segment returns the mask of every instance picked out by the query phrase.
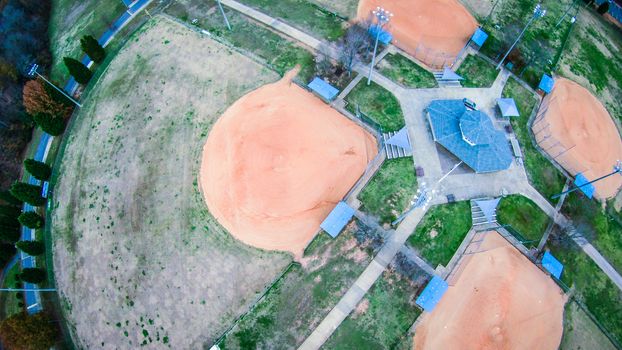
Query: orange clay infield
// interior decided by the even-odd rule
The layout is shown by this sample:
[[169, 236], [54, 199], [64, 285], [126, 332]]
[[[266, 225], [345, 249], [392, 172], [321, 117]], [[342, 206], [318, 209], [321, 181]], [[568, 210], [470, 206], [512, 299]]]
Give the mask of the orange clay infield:
[[[598, 99], [586, 89], [574, 82], [561, 78], [556, 78], [553, 91], [545, 98], [539, 112], [543, 114], [534, 122], [532, 129], [539, 145], [572, 175], [583, 173], [587, 179], [592, 180], [612, 172], [617, 160], [622, 160], [622, 141], [615, 124], [608, 112]], [[612, 176], [594, 183], [596, 197], [603, 199], [615, 196], [622, 185], [622, 176]]]
[[557, 349], [560, 343], [563, 329], [563, 314], [566, 297], [554, 281], [533, 264], [496, 232], [484, 232], [484, 240], [473, 255], [464, 255], [470, 259], [461, 261], [465, 265], [455, 284], [450, 287], [432, 312], [424, 314], [421, 322], [415, 331], [414, 349]]
[[291, 82], [291, 73], [278, 82], [261, 87], [238, 100], [221, 116], [211, 131], [204, 147], [200, 175], [200, 186], [209, 210], [234, 237], [249, 245], [263, 249], [289, 251], [299, 258], [320, 224], [364, 172], [367, 165], [377, 152], [376, 142], [373, 136], [310, 93]]
[[[389, 23], [387, 29], [393, 36], [394, 44], [426, 64], [434, 66], [449, 64], [466, 44], [478, 26], [477, 20], [456, 0], [360, 0], [358, 7], [358, 18], [362, 20], [369, 18], [372, 10], [379, 6], [384, 8], [394, 14]], [[445, 60], [442, 55], [446, 55], [447, 63]]]

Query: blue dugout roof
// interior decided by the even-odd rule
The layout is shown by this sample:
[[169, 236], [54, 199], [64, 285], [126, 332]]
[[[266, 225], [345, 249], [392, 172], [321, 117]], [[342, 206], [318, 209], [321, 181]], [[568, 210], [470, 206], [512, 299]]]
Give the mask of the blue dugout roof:
[[380, 42], [386, 45], [390, 43], [392, 40], [392, 36], [389, 32], [384, 30], [380, 27], [377, 25], [371, 25], [368, 31], [371, 36], [375, 39], [378, 34], [378, 31], [380, 31], [378, 38], [379, 42]]
[[321, 224], [320, 227], [330, 235], [334, 238], [337, 237], [354, 215], [354, 209], [350, 208], [344, 201], [340, 201], [327, 217]]
[[539, 84], [538, 88], [548, 94], [549, 93], [553, 90], [554, 84], [554, 79], [548, 75], [544, 73]]
[[550, 273], [558, 279], [560, 279], [564, 266], [551, 254], [548, 251], [544, 253], [541, 263], [544, 268]]
[[460, 159], [477, 173], [485, 173], [508, 169], [514, 159], [508, 142], [503, 131], [495, 129], [489, 117], [480, 111], [467, 110], [462, 100], [435, 100], [427, 107], [428, 118], [433, 134], [434, 140]]
[[489, 35], [480, 28], [478, 28], [472, 36], [471, 39], [472, 43], [473, 42], [477, 45], [481, 47], [487, 39]]
[[[591, 180], [589, 180], [581, 173], [580, 173], [576, 175], [575, 180], [574, 182], [575, 186], [580, 187], [580, 191], [584, 193], [589, 199], [592, 199], [595, 191], [595, 186], [594, 188], [593, 184], [585, 185]], [[581, 186], [584, 185], [586, 186]]]
[[331, 101], [339, 94], [339, 90], [334, 87], [319, 77], [315, 77], [307, 86], [326, 100]]
[[439, 277], [435, 275], [427, 285], [423, 291], [416, 300], [416, 304], [423, 308], [427, 312], [432, 312], [442, 297], [448, 289], [448, 285], [446, 281]]

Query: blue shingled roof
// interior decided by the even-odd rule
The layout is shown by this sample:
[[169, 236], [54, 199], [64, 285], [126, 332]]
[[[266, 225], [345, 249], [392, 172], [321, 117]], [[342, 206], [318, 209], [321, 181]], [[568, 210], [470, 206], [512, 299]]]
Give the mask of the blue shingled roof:
[[315, 77], [307, 86], [326, 100], [331, 101], [339, 94], [339, 90], [334, 87], [319, 77]]
[[341, 201], [336, 206], [331, 212], [325, 220], [321, 223], [320, 227], [335, 239], [339, 234], [351, 219], [354, 214], [354, 209], [348, 206], [345, 202]]
[[380, 31], [378, 38], [379, 42], [384, 43], [382, 44], [388, 45], [392, 40], [392, 36], [389, 32], [384, 30], [380, 27], [377, 25], [371, 25], [368, 31], [370, 35], [371, 36], [375, 39], [378, 34], [378, 31]]
[[549, 93], [553, 90], [554, 84], [554, 79], [548, 75], [544, 73], [539, 84], [538, 88], [548, 94]]
[[475, 43], [477, 45], [481, 47], [487, 39], [489, 35], [480, 28], [478, 28], [475, 32], [471, 38], [471, 41]]
[[427, 107], [429, 121], [435, 141], [459, 158], [476, 172], [481, 173], [492, 172], [507, 169], [511, 165], [513, 158], [508, 142], [503, 131], [495, 129], [489, 117], [480, 111], [467, 110], [462, 100], [438, 100], [433, 102]]
[[564, 267], [554, 256], [547, 251], [547, 252], [544, 253], [541, 263], [544, 268], [550, 273], [558, 279], [560, 278]]
[[442, 297], [448, 289], [448, 285], [446, 281], [439, 277], [435, 275], [427, 285], [423, 291], [420, 295], [416, 300], [416, 304], [423, 308], [426, 312], [432, 312]]
[[574, 182], [575, 186], [580, 187], [580, 191], [584, 193], [589, 199], [592, 199], [595, 191], [595, 188], [593, 184], [584, 185], [591, 181], [589, 180], [581, 173], [580, 173], [576, 175], [575, 180]]

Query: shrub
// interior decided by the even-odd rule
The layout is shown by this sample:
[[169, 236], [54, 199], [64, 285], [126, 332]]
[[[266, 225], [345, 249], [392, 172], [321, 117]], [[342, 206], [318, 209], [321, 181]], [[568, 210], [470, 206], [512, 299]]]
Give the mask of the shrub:
[[33, 115], [33, 119], [38, 126], [44, 131], [49, 134], [53, 136], [57, 136], [62, 134], [65, 128], [65, 121], [63, 118], [54, 116], [46, 113], [40, 113]]
[[0, 241], [8, 242], [10, 243], [14, 243], [18, 241], [20, 237], [20, 232], [19, 228], [11, 227], [0, 225]]
[[0, 217], [9, 217], [16, 218], [20, 215], [21, 211], [21, 209], [20, 208], [16, 206], [0, 205]]
[[16, 254], [17, 250], [13, 244], [2, 243], [4, 244], [0, 244], [0, 262], [1, 260], [3, 264], [5, 264]]
[[92, 76], [92, 72], [81, 62], [72, 58], [66, 57], [63, 60], [70, 73], [78, 83], [83, 84], [87, 84], [89, 80], [90, 80]]
[[96, 63], [101, 63], [104, 59], [106, 55], [104, 48], [100, 45], [98, 41], [90, 35], [86, 35], [80, 39], [80, 43], [83, 51]]
[[28, 211], [30, 212], [25, 212], [19, 215], [18, 220], [22, 225], [31, 229], [38, 229], [42, 227], [43, 227], [44, 221], [42, 217], [38, 214], [32, 211]]
[[46, 198], [42, 197], [41, 194], [42, 190], [41, 186], [18, 182], [16, 182], [11, 186], [10, 191], [12, 195], [21, 200], [34, 206], [43, 206], [46, 202]]
[[21, 293], [16, 293], [16, 298], [21, 300], [22, 298], [23, 300], [23, 294]]
[[20, 249], [22, 251], [29, 255], [34, 256], [42, 255], [45, 251], [45, 245], [40, 241], [20, 241], [16, 243], [16, 247]]
[[4, 347], [8, 349], [29, 349], [38, 350], [49, 349], [55, 344], [58, 333], [56, 325], [46, 313], [42, 312], [32, 315], [22, 312], [13, 315], [2, 321], [0, 325], [0, 338]]
[[16, 198], [7, 190], [3, 191], [0, 191], [0, 200], [1, 200], [10, 205], [16, 206], [20, 206], [24, 203], [23, 202]]
[[47, 181], [51, 174], [51, 167], [46, 164], [42, 162], [31, 159], [25, 159], [24, 163], [26, 170], [34, 177], [39, 180], [43, 181]]
[[45, 88], [45, 87], [39, 79], [26, 82], [23, 89], [23, 104], [27, 112], [32, 115], [39, 113], [44, 113], [66, 117], [71, 110], [71, 107], [63, 103], [56, 100]]
[[38, 284], [46, 280], [47, 275], [45, 270], [40, 268], [24, 268], [20, 274], [19, 275], [21, 280], [28, 283]]
[[598, 6], [597, 8], [597, 12], [602, 15], [606, 14], [608, 11], [610, 6], [609, 1], [605, 1], [605, 2]]

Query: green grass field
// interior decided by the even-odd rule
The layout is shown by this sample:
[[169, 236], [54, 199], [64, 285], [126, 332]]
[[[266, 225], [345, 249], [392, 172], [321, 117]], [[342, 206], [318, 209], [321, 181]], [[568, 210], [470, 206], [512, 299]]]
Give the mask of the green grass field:
[[497, 210], [497, 219], [500, 225], [510, 225], [513, 229], [518, 231], [526, 240], [531, 241], [526, 246], [537, 246], [550, 220], [548, 216], [531, 200], [521, 195], [510, 195], [502, 199]]
[[80, 38], [85, 35], [92, 35], [96, 38], [100, 37], [126, 9], [122, 1], [72, 0], [53, 0], [49, 26], [50, 47], [53, 61], [51, 73], [51, 78], [56, 81], [64, 82], [70, 77], [61, 59], [66, 56], [80, 60], [83, 55], [79, 42]]
[[347, 350], [370, 349], [393, 349], [402, 342], [408, 330], [420, 314], [420, 310], [415, 304], [416, 295], [421, 287], [413, 284], [410, 280], [392, 270], [387, 270], [375, 283], [356, 308], [341, 324], [324, 345], [323, 349]]
[[488, 88], [493, 84], [499, 72], [496, 70], [494, 66], [482, 58], [476, 55], [468, 55], [460, 65], [456, 73], [464, 78], [462, 82], [462, 87], [473, 88]]
[[[22, 301], [16, 297], [17, 293], [15, 292], [3, 292], [0, 296], [0, 303], [3, 307], [1, 313], [2, 319], [6, 318], [12, 315], [20, 312], [24, 310], [24, 308], [18, 306], [18, 303]], [[11, 267], [6, 273], [3, 285], [3, 288], [17, 288], [22, 287], [20, 283], [16, 282], [16, 276], [20, 271], [20, 266], [19, 261]]]
[[357, 108], [368, 117], [372, 119], [385, 131], [396, 131], [404, 127], [405, 123], [401, 107], [396, 97], [390, 92], [374, 82], [369, 85], [366, 84], [366, 80], [362, 79], [356, 86], [346, 97], [347, 109], [355, 115], [357, 112]]
[[[368, 228], [356, 221], [350, 224], [335, 240], [325, 233], [318, 235], [307, 249], [301, 265], [296, 263], [274, 286], [249, 314], [245, 316], [220, 345], [222, 349], [247, 349], [264, 348], [279, 349], [294, 348], [300, 345], [344, 294], [371, 260], [374, 253], [370, 237], [381, 238]], [[376, 249], [381, 245], [376, 240]]]
[[562, 282], [575, 289], [575, 295], [582, 300], [589, 310], [606, 329], [617, 338], [618, 342], [622, 342], [622, 293], [586, 254], [582, 252], [574, 242], [569, 242], [565, 245], [555, 245], [550, 240], [547, 246], [551, 251], [564, 265], [564, 270], [561, 277]]
[[274, 68], [281, 75], [292, 69], [297, 65], [301, 66], [300, 78], [306, 81], [312, 77], [315, 65], [312, 53], [296, 45], [291, 41], [262, 26], [237, 12], [225, 7], [225, 11], [232, 26], [235, 30], [229, 31], [225, 25], [219, 12], [215, 10], [215, 1], [176, 0], [166, 9], [166, 13], [188, 23], [193, 19], [198, 19], [196, 25], [208, 31], [217, 37], [235, 47], [255, 55], [264, 60]]
[[396, 54], [387, 54], [384, 58], [378, 65], [380, 73], [394, 81], [410, 88], [432, 88], [439, 87], [433, 74], [418, 65], [402, 55]]
[[269, 0], [242, 0], [241, 2], [257, 9], [273, 17], [282, 19], [286, 22], [313, 35], [321, 37], [330, 41], [334, 41], [340, 38], [344, 34], [345, 22], [341, 19], [322, 9], [311, 2], [304, 0], [281, 0], [277, 1]]
[[412, 157], [386, 160], [379, 170], [361, 192], [359, 198], [362, 203], [362, 210], [368, 213], [378, 217], [383, 224], [389, 224], [399, 216], [407, 208], [417, 189], [417, 184]]
[[408, 240], [408, 244], [417, 250], [424, 259], [435, 268], [439, 264], [445, 266], [451, 259], [455, 252], [470, 229], [472, 224], [470, 205], [469, 201], [463, 201], [454, 203], [439, 205], [431, 207]]
[[564, 175], [559, 171], [535, 147], [530, 136], [531, 131], [528, 128], [528, 121], [537, 103], [537, 101], [533, 94], [514, 79], [510, 78], [504, 88], [502, 95], [505, 97], [510, 97], [515, 99], [520, 115], [519, 117], [512, 117], [510, 121], [515, 134], [520, 144], [523, 155], [523, 162], [531, 184], [537, 190], [548, 200], [555, 205], [558, 199], [550, 199], [553, 195], [559, 193], [563, 188], [565, 181]]
[[562, 340], [559, 349], [564, 350], [590, 349], [609, 350], [617, 349], [605, 335], [590, 318], [579, 306], [574, 300], [566, 304], [564, 315], [564, 324]]
[[585, 196], [575, 193], [570, 193], [567, 197], [562, 208], [562, 212], [572, 218], [579, 231], [583, 233], [606, 259], [615, 267], [617, 271], [622, 271], [622, 221], [621, 217], [613, 212], [606, 213], [596, 201], [587, 199]]

